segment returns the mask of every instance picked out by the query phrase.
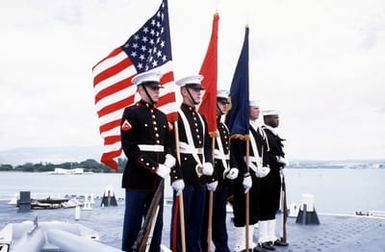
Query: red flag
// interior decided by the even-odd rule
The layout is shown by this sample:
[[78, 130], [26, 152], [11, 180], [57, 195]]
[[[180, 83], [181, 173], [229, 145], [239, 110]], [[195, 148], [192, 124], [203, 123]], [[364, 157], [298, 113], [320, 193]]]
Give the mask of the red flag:
[[135, 100], [136, 87], [132, 85], [131, 80], [136, 74], [151, 70], [160, 72], [164, 74], [160, 81], [163, 86], [157, 106], [161, 110], [166, 113], [170, 121], [175, 121], [177, 118], [174, 77], [172, 69], [172, 60], [168, 13], [167, 0], [163, 0], [160, 7], [154, 15], [136, 32], [131, 36], [125, 44], [117, 48], [93, 67], [93, 71], [95, 96], [95, 103], [100, 124], [99, 131], [104, 140], [104, 150], [101, 159], [103, 163], [116, 170], [118, 169], [117, 158], [121, 155], [122, 151], [120, 139], [120, 129], [121, 119], [124, 108], [133, 104]]
[[211, 135], [215, 135], [217, 130], [216, 118], [216, 114], [217, 88], [217, 82], [218, 76], [217, 72], [218, 66], [217, 60], [218, 54], [218, 34], [219, 14], [215, 12], [213, 19], [212, 32], [210, 41], [205, 58], [200, 70], [200, 74], [204, 76], [202, 83], [203, 87], [205, 88], [205, 92], [201, 103], [199, 108], [199, 112], [205, 116], [208, 123], [208, 130]]

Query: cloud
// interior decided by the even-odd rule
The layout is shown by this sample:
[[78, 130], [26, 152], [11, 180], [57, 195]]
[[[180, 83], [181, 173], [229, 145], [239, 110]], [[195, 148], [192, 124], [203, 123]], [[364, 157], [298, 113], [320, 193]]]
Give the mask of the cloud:
[[[176, 78], [199, 71], [210, 38], [212, 17], [216, 7], [220, 14], [219, 33], [219, 88], [229, 88], [242, 45], [245, 25], [250, 24], [250, 52], [251, 98], [262, 98], [265, 107], [274, 107], [282, 110], [282, 123], [280, 129], [287, 139], [287, 155], [299, 158], [350, 158], [381, 157], [384, 153], [384, 146], [377, 141], [385, 136], [382, 129], [385, 125], [384, 112], [385, 74], [383, 70], [385, 58], [385, 5], [382, 0], [354, 1], [341, 0], [311, 1], [223, 1], [212, 2], [200, 1], [169, 1], [174, 68]], [[0, 6], [0, 28], [2, 32], [0, 66], [2, 73], [0, 80], [0, 116], [4, 119], [0, 131], [0, 150], [16, 147], [63, 145], [100, 145], [102, 140], [98, 134], [98, 123], [94, 106], [91, 67], [112, 50], [126, 41], [158, 7], [160, 0], [136, 1], [117, 0], [113, 1], [93, 0], [23, 1], [1, 1]]]

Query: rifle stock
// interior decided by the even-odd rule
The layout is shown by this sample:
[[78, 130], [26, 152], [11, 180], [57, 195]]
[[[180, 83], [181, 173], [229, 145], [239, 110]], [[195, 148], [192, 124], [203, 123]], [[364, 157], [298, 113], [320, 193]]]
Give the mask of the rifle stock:
[[287, 196], [286, 189], [285, 178], [282, 172], [282, 183], [283, 201], [283, 233], [282, 231], [283, 237], [282, 235], [281, 241], [286, 243], [287, 241], [287, 220], [288, 216], [287, 201]]
[[147, 241], [149, 237], [150, 233], [152, 229], [153, 220], [157, 217], [157, 212], [161, 198], [162, 198], [164, 183], [164, 179], [162, 179], [158, 186], [150, 205], [145, 218], [144, 222], [135, 242], [132, 248], [133, 251], [144, 252], [146, 251]]

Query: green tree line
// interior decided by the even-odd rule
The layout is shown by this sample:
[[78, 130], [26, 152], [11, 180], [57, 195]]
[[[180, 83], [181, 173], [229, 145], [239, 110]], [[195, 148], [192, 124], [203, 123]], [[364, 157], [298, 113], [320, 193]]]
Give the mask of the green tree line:
[[[28, 172], [48, 172], [53, 171], [57, 168], [70, 169], [79, 168], [83, 168], [84, 172], [105, 173], [112, 173], [116, 171], [103, 164], [93, 159], [88, 159], [80, 162], [66, 162], [58, 164], [39, 162], [41, 163], [26, 163], [22, 165], [13, 166], [9, 164], [0, 164], [0, 171], [7, 171]], [[118, 159], [119, 167], [118, 172], [122, 172], [124, 168], [127, 161], [126, 159]]]

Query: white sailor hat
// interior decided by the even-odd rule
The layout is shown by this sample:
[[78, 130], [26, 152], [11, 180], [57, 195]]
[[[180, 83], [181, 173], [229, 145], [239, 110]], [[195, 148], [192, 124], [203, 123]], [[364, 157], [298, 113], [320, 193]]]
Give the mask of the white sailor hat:
[[218, 90], [217, 93], [217, 100], [224, 101], [227, 103], [229, 103], [229, 92], [226, 90]]
[[263, 116], [279, 115], [281, 113], [277, 110], [271, 109], [267, 110], [262, 111]]
[[258, 107], [259, 109], [261, 102], [260, 100], [250, 100], [249, 102], [249, 106], [252, 107]]
[[154, 87], [162, 88], [162, 85], [160, 84], [160, 80], [162, 76], [163, 75], [159, 72], [155, 72], [145, 72], [138, 74], [132, 79], [132, 83], [135, 85], [144, 85]]
[[204, 89], [201, 84], [202, 79], [203, 81], [203, 76], [198, 74], [199, 75], [193, 75], [187, 76], [176, 81], [176, 85], [180, 86], [181, 87], [185, 87], [183, 86], [194, 88], [192, 89], [197, 89], [204, 90]]

